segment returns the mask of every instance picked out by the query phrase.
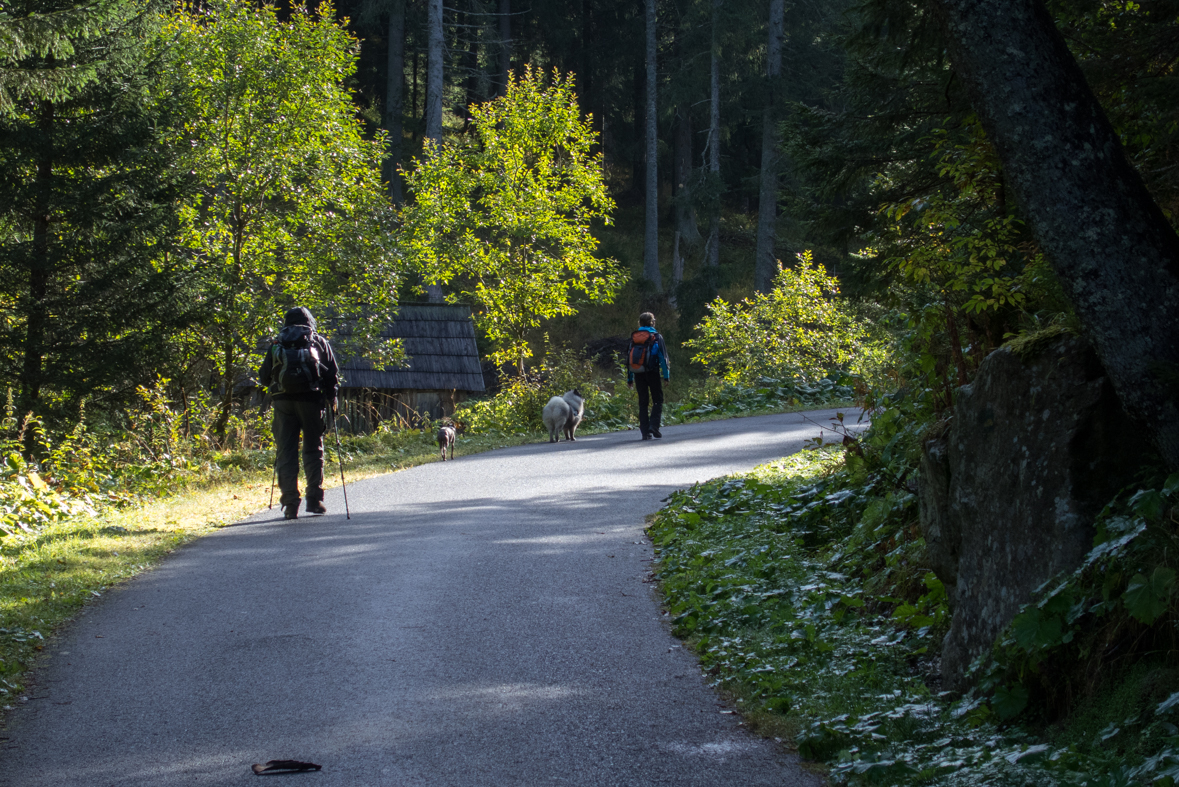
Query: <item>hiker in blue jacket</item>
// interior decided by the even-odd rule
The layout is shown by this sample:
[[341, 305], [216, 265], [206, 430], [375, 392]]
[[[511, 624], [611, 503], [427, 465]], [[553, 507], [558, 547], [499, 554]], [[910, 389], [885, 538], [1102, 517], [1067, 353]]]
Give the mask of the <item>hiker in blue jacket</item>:
[[[639, 329], [632, 334], [627, 356], [628, 372], [627, 383], [629, 388], [637, 385], [640, 429], [643, 440], [662, 437], [660, 429], [662, 409], [664, 399], [662, 381], [669, 380], [669, 365], [664, 338], [655, 330], [655, 316], [648, 311], [639, 316]], [[650, 413], [648, 416], [648, 403], [650, 399]]]

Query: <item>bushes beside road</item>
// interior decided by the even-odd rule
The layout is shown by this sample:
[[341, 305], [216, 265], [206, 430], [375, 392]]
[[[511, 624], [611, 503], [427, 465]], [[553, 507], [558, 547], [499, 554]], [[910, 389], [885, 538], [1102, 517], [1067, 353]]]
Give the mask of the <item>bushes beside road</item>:
[[[1118, 498], [1103, 515], [1098, 540], [1085, 568], [1059, 582], [1015, 620], [992, 653], [975, 663], [976, 689], [963, 696], [942, 692], [937, 661], [950, 614], [941, 581], [920, 566], [924, 543], [918, 531], [916, 500], [905, 471], [909, 424], [893, 408], [877, 415], [869, 432], [849, 448], [812, 450], [763, 466], [748, 474], [711, 481], [674, 494], [648, 528], [656, 549], [655, 571], [673, 628], [698, 654], [714, 684], [731, 692], [756, 730], [795, 743], [803, 757], [826, 764], [835, 782], [858, 785], [1013, 785], [1174, 785], [1179, 779], [1179, 679], [1161, 642], [1173, 640], [1178, 603], [1167, 555], [1179, 509], [1179, 476]], [[1067, 708], [1045, 686], [1072, 693]]]

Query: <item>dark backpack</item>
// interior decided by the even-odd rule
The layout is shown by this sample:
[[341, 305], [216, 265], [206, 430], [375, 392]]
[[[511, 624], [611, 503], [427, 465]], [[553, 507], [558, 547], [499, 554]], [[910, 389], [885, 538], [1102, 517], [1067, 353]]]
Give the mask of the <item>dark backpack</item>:
[[652, 371], [656, 369], [658, 364], [654, 351], [655, 345], [661, 342], [661, 337], [658, 333], [642, 330], [637, 330], [632, 334], [627, 353], [627, 364], [630, 371], [635, 373]]
[[320, 352], [316, 344], [316, 335], [309, 326], [303, 325], [285, 326], [279, 333], [278, 341], [271, 346], [271, 370], [270, 393], [275, 394], [298, 394], [318, 391], [321, 378]]

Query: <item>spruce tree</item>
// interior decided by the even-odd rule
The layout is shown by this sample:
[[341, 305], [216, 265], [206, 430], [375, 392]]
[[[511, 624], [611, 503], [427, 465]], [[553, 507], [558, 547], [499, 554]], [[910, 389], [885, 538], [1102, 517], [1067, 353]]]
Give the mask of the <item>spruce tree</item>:
[[163, 373], [169, 333], [186, 317], [177, 295], [184, 285], [179, 258], [169, 252], [175, 198], [183, 186], [156, 134], [169, 109], [151, 80], [161, 6], [126, 2], [72, 3], [67, 0], [25, 0], [7, 6], [0, 20], [0, 39], [7, 44], [0, 71], [0, 292], [4, 318], [0, 326], [0, 377], [16, 389], [19, 409], [47, 415], [87, 395], [113, 400], [133, 396], [136, 387]]

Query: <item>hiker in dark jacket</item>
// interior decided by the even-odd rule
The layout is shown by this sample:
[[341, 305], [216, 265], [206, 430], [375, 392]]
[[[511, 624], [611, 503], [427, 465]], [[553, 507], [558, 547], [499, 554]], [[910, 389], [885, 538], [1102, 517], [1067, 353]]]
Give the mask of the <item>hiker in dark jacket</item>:
[[297, 519], [300, 500], [298, 484], [300, 433], [302, 437], [303, 466], [306, 477], [306, 513], [325, 514], [327, 510], [323, 503], [324, 452], [323, 437], [327, 427], [327, 410], [330, 404], [334, 412], [338, 387], [338, 367], [330, 342], [315, 332], [316, 322], [307, 308], [298, 307], [289, 310], [285, 316], [284, 327], [270, 348], [260, 370], [259, 380], [268, 387], [273, 403], [273, 432], [276, 448], [275, 468], [281, 495], [280, 501], [286, 519]]
[[[632, 336], [628, 359], [634, 355], [634, 348], [641, 344], [650, 344], [645, 365], [642, 369], [635, 369], [633, 363], [628, 363], [627, 387], [637, 387], [640, 431], [643, 440], [662, 437], [660, 429], [662, 408], [664, 399], [662, 381], [669, 380], [669, 365], [664, 339], [655, 329], [655, 316], [648, 311], [639, 316], [639, 328]], [[648, 417], [648, 399], [651, 403]], [[650, 335], [641, 336], [644, 332]]]

